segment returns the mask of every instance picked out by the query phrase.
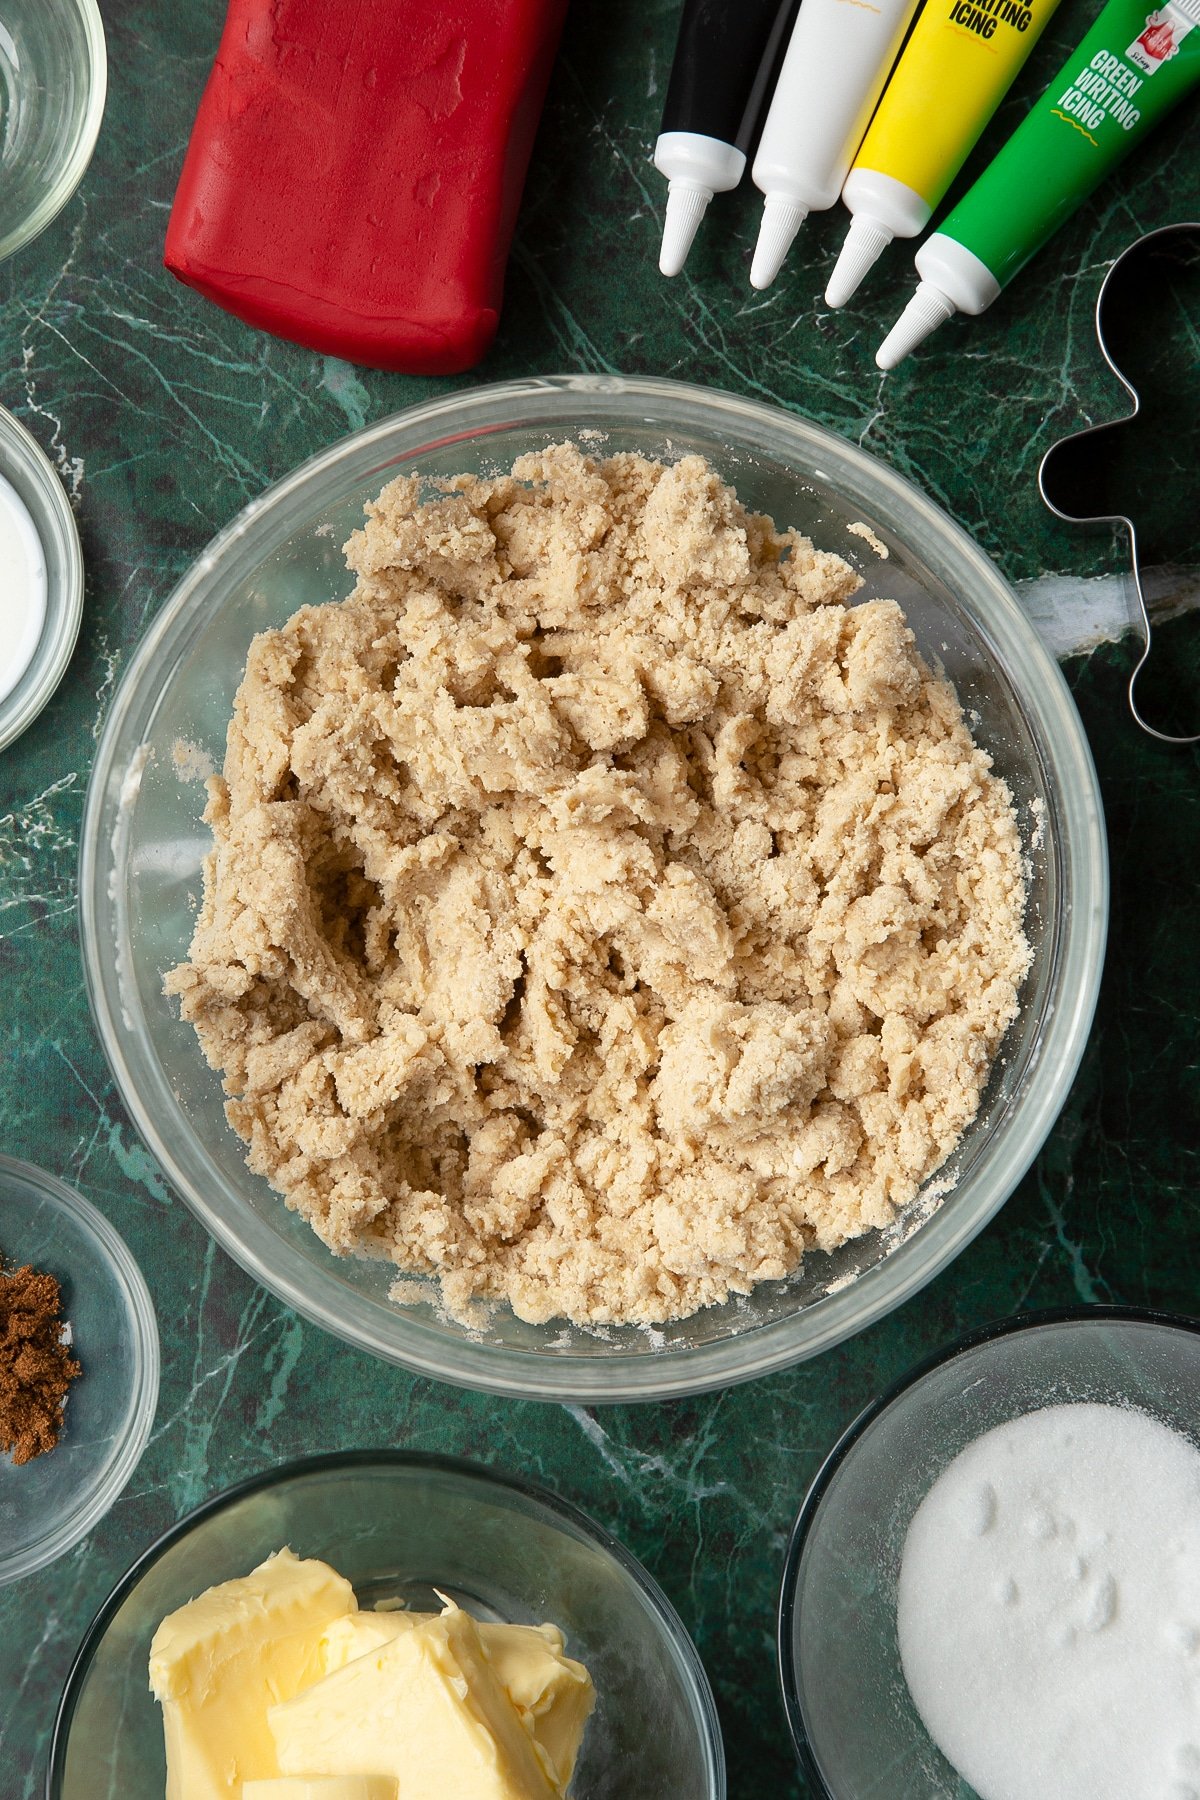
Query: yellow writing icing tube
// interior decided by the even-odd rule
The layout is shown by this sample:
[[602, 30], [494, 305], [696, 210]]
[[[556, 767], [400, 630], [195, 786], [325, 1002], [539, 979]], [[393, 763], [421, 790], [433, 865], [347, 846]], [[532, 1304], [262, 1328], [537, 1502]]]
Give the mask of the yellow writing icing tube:
[[824, 298], [831, 307], [843, 306], [893, 237], [913, 237], [921, 231], [1026, 60], [1059, 0], [928, 0], [845, 180], [841, 198], [854, 217]]

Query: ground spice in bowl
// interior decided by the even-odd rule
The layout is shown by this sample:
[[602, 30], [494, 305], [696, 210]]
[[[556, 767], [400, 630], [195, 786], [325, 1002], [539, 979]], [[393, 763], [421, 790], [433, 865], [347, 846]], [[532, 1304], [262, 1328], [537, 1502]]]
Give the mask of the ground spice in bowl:
[[82, 1371], [64, 1339], [60, 1284], [54, 1276], [25, 1265], [0, 1272], [0, 1452], [9, 1453], [18, 1466], [55, 1447], [61, 1433], [65, 1400], [70, 1385]]

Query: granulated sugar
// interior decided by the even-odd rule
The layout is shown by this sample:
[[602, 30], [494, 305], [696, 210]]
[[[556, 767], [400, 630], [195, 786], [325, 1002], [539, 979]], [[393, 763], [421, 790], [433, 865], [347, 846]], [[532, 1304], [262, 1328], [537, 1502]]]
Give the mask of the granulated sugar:
[[915, 1704], [937, 1745], [983, 1800], [1200, 1800], [1200, 1452], [1184, 1438], [1150, 1417], [1114, 1406], [1077, 1403], [1038, 1410], [987, 1433], [961, 1453], [936, 1482], [913, 1517], [903, 1552], [898, 1591], [898, 1634], [903, 1669]]

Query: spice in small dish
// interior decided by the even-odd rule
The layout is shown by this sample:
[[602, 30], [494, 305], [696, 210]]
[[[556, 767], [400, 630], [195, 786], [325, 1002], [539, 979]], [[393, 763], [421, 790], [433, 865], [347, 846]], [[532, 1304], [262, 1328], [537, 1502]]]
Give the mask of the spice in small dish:
[[56, 1277], [26, 1265], [0, 1270], [0, 1453], [10, 1454], [14, 1465], [21, 1465], [54, 1448], [62, 1431], [65, 1402], [70, 1385], [81, 1373], [81, 1364], [70, 1354], [68, 1330], [61, 1317], [61, 1289]]

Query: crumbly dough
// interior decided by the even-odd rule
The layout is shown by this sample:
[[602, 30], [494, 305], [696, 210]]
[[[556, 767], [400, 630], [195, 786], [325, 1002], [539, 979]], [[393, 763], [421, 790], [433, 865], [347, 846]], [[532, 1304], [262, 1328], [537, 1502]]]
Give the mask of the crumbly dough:
[[745, 510], [705, 461], [693, 456], [668, 467], [626, 454], [598, 461], [562, 444], [493, 479], [459, 478], [425, 504], [415, 478], [393, 480], [346, 547], [358, 583], [347, 601], [306, 608], [253, 643], [206, 814], [215, 841], [189, 960], [166, 977], [231, 1097], [226, 1110], [260, 1172], [338, 1253], [363, 1252], [439, 1277], [446, 1306], [462, 1317], [478, 1299], [505, 1300], [523, 1319], [662, 1323], [791, 1273], [803, 1257], [889, 1222], [947, 1156], [972, 1117], [1028, 962], [1021, 849], [1009, 792], [970, 737], [952, 688], [923, 664], [896, 603], [848, 604], [859, 580], [845, 561]]

